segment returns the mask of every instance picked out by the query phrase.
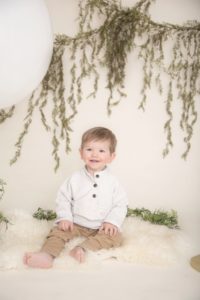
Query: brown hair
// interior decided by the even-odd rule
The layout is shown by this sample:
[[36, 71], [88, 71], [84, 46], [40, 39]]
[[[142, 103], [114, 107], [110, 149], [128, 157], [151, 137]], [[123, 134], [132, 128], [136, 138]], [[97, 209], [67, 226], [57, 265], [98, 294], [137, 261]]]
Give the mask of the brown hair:
[[116, 137], [112, 131], [106, 128], [102, 127], [95, 127], [88, 130], [82, 135], [81, 148], [83, 148], [84, 144], [87, 142], [94, 140], [106, 140], [110, 142], [110, 152], [113, 153], [114, 153], [116, 148], [117, 142], [117, 141]]

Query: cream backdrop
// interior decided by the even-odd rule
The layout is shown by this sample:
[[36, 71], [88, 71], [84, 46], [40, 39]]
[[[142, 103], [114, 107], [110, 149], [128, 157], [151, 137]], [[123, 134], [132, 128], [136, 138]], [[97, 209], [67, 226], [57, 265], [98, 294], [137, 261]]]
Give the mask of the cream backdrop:
[[[199, 158], [200, 148], [200, 131], [199, 120], [196, 125], [191, 148], [187, 161], [180, 159], [184, 148], [182, 141], [183, 136], [179, 128], [179, 118], [180, 108], [177, 104], [174, 113], [174, 147], [168, 157], [162, 159], [162, 152], [165, 142], [165, 135], [163, 129], [164, 120], [167, 118], [164, 107], [164, 99], [160, 97], [153, 88], [150, 93], [145, 112], [138, 110], [140, 98], [141, 76], [141, 66], [134, 55], [129, 55], [126, 83], [127, 98], [123, 99], [119, 106], [115, 107], [110, 118], [106, 114], [106, 106], [107, 92], [104, 88], [106, 84], [103, 78], [100, 83], [100, 89], [95, 99], [86, 99], [79, 105], [79, 111], [72, 124], [73, 132], [71, 136], [71, 152], [68, 156], [61, 150], [61, 166], [55, 175], [53, 168], [54, 163], [51, 153], [51, 138], [42, 126], [38, 112], [34, 114], [33, 123], [24, 143], [22, 155], [16, 164], [9, 166], [9, 161], [14, 153], [14, 145], [22, 128], [26, 109], [27, 99], [17, 105], [15, 115], [0, 126], [0, 178], [7, 182], [5, 197], [0, 204], [0, 210], [24, 209], [33, 213], [39, 206], [45, 208], [54, 208], [54, 202], [58, 188], [65, 178], [74, 170], [82, 166], [78, 151], [80, 142], [81, 134], [90, 127], [97, 126], [107, 126], [115, 132], [118, 138], [117, 156], [111, 167], [113, 171], [119, 178], [124, 185], [127, 191], [131, 207], [145, 207], [151, 209], [173, 209], [177, 210], [181, 227], [190, 234], [196, 244], [200, 241], [200, 191], [199, 186], [200, 162]], [[199, 0], [157, 0], [156, 4], [152, 6], [151, 13], [154, 19], [161, 22], [181, 23], [187, 20], [199, 19], [200, 4]], [[78, 0], [46, 0], [52, 21], [54, 33], [63, 33], [72, 36], [76, 33], [78, 25], [75, 20], [78, 14]], [[123, 0], [122, 5], [134, 5], [135, 1]], [[86, 81], [85, 90], [90, 90], [90, 82]]]

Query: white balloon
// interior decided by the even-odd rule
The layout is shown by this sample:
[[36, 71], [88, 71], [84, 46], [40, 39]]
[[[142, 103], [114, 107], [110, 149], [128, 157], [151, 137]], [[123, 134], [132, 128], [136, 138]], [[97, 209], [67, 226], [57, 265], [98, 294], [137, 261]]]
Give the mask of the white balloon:
[[29, 96], [38, 86], [44, 77], [48, 69], [52, 55], [53, 45], [53, 35], [48, 11], [43, 0], [1, 0], [0, 3], [0, 108], [8, 107], [15, 104]]

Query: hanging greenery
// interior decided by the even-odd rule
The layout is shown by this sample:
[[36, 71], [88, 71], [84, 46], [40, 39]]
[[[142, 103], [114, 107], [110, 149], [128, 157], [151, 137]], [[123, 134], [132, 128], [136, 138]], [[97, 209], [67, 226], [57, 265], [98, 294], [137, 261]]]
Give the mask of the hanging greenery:
[[1, 201], [3, 197], [5, 192], [5, 187], [6, 183], [0, 178], [0, 199]]
[[12, 117], [12, 116], [14, 112], [15, 107], [13, 105], [11, 108], [7, 109], [1, 109], [0, 112], [0, 124], [2, 123], [7, 119], [11, 117]]
[[[195, 124], [197, 120], [197, 102], [200, 92], [200, 23], [196, 21], [186, 22], [183, 26], [164, 23], [158, 23], [152, 20], [149, 13], [153, 0], [141, 0], [130, 8], [122, 8], [118, 0], [80, 0], [79, 5], [79, 33], [74, 37], [69, 37], [65, 35], [57, 35], [55, 38], [53, 56], [49, 69], [39, 89], [35, 91], [29, 101], [23, 129], [16, 143], [16, 153], [11, 161], [11, 165], [19, 158], [25, 136], [28, 132], [33, 119], [34, 110], [39, 110], [43, 126], [50, 133], [53, 147], [52, 154], [55, 160], [55, 171], [59, 166], [59, 146], [64, 141], [66, 153], [70, 152], [70, 145], [71, 123], [78, 111], [78, 105], [85, 97], [82, 86], [86, 77], [94, 80], [88, 97], [96, 97], [100, 75], [100, 68], [105, 69], [107, 73], [107, 82], [106, 87], [109, 92], [107, 104], [108, 115], [112, 110], [113, 106], [117, 105], [126, 94], [125, 89], [127, 55], [134, 50], [142, 64], [143, 78], [139, 108], [144, 110], [148, 97], [148, 91], [155, 85], [164, 101], [167, 116], [163, 123], [166, 134], [166, 145], [163, 151], [163, 157], [168, 154], [173, 145], [173, 106], [176, 102], [180, 102], [181, 109], [180, 126], [184, 134], [185, 150], [181, 157], [186, 158], [191, 147], [191, 140]], [[0, 110], [0, 124], [13, 114], [13, 108], [7, 112]], [[162, 83], [163, 73], [168, 82], [166, 92]], [[70, 69], [67, 73], [65, 61], [69, 57]], [[95, 26], [97, 15], [99, 25]], [[47, 107], [51, 108], [51, 114], [48, 113]]]
[[[5, 192], [5, 187], [6, 183], [0, 178], [0, 199], [1, 201], [3, 197]], [[10, 222], [4, 215], [0, 210], [0, 225], [3, 224], [4, 224], [6, 225], [6, 229], [9, 223], [10, 225]]]

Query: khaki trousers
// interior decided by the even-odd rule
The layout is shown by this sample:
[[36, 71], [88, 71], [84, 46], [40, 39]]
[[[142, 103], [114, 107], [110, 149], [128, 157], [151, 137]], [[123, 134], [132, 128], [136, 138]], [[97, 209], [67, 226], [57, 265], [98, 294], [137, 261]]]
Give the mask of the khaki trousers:
[[122, 243], [122, 236], [119, 231], [115, 236], [110, 236], [102, 231], [100, 233], [99, 230], [91, 229], [75, 224], [74, 223], [74, 227], [72, 231], [65, 231], [61, 230], [57, 227], [55, 227], [51, 230], [44, 243], [41, 250], [42, 252], [46, 252], [56, 258], [64, 248], [66, 243], [72, 239], [76, 237], [85, 237], [86, 239], [77, 246], [79, 246], [86, 250], [88, 249], [94, 251], [102, 249], [108, 249], [112, 247], [119, 247]]

